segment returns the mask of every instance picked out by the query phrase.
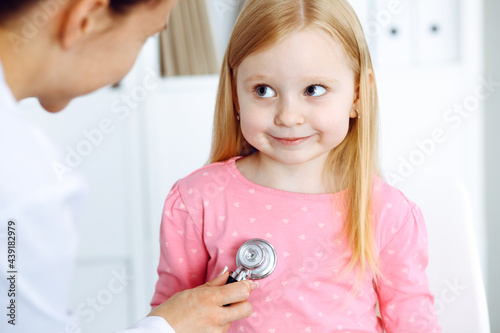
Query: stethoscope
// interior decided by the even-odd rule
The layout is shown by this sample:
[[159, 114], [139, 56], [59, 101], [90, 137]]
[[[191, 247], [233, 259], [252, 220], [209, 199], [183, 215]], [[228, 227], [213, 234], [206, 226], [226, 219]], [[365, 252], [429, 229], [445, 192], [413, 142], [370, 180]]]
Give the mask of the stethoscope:
[[231, 272], [226, 283], [227, 284], [248, 279], [255, 280], [262, 279], [270, 275], [275, 269], [277, 261], [277, 255], [275, 250], [271, 244], [265, 240], [261, 239], [250, 239], [240, 246], [236, 256], [236, 263], [237, 269]]

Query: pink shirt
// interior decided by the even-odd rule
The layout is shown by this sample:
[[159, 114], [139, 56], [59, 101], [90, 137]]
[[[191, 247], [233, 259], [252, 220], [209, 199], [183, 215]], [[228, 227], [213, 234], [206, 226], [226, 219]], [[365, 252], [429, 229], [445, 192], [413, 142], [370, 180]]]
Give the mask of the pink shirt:
[[[357, 272], [340, 275], [350, 255], [345, 251], [346, 243], [341, 234], [344, 221], [343, 210], [335, 200], [341, 198], [344, 192], [332, 194], [301, 194], [264, 187], [249, 181], [238, 170], [235, 163], [239, 156], [227, 161], [211, 164], [196, 171], [176, 183], [166, 199], [160, 234], [161, 257], [158, 269], [159, 278], [151, 305], [157, 306], [178, 291], [197, 286], [211, 280], [226, 266], [236, 270], [235, 256], [240, 245], [252, 238], [261, 238], [270, 242], [278, 253], [277, 266], [271, 275], [259, 281], [260, 287], [252, 293], [250, 299], [254, 312], [249, 318], [233, 323], [230, 332], [363, 332], [436, 332], [441, 332], [433, 306], [433, 297], [429, 290], [425, 269], [428, 264], [426, 227], [420, 210], [399, 191], [376, 177], [373, 188], [373, 195], [376, 200], [378, 223], [375, 236], [385, 280], [375, 285], [371, 274], [367, 273], [361, 280], [356, 295], [351, 290], [357, 283]], [[376, 306], [378, 300], [382, 318], [377, 317]]]

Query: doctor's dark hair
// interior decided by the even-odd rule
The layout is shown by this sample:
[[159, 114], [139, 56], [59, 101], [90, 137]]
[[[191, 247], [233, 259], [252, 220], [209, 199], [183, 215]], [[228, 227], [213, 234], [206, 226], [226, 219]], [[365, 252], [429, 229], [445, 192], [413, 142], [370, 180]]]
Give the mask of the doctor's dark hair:
[[248, 0], [245, 5], [235, 25], [223, 60], [216, 103], [211, 153], [209, 163], [224, 161], [234, 156], [251, 154], [255, 149], [245, 140], [239, 123], [236, 119], [239, 108], [236, 84], [238, 67], [246, 57], [255, 52], [262, 51], [278, 43], [295, 32], [310, 28], [318, 29], [326, 32], [342, 47], [347, 63], [355, 77], [354, 89], [358, 91], [360, 118], [351, 118], [347, 135], [341, 144], [330, 151], [324, 169], [324, 180], [331, 192], [339, 192], [345, 190], [341, 195], [335, 197], [334, 205], [340, 209], [345, 220], [343, 232], [348, 244], [346, 251], [353, 251], [344, 272], [357, 269], [359, 278], [368, 270], [376, 277], [383, 279], [378, 258], [374, 235], [376, 223], [376, 207], [372, 193], [372, 183], [379, 174], [378, 161], [378, 102], [376, 84], [369, 49], [360, 23], [353, 9], [346, 0]]
[[[41, 0], [43, 1], [35, 0], [0, 0], [0, 23], [12, 16], [20, 13], [24, 10], [38, 2], [48, 2], [52, 1], [58, 3], [60, 2], [65, 3], [69, 0]], [[124, 14], [135, 5], [142, 3], [151, 3], [156, 2], [161, 0], [110, 0], [110, 7], [115, 13], [120, 14]]]

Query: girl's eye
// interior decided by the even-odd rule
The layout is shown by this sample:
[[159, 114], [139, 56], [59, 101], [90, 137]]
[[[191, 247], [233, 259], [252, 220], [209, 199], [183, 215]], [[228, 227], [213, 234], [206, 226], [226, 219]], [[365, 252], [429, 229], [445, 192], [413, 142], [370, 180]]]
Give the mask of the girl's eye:
[[276, 95], [275, 91], [271, 88], [267, 86], [262, 85], [255, 87], [255, 91], [258, 96], [264, 98], [268, 98], [275, 97]]
[[307, 86], [305, 93], [309, 96], [318, 97], [324, 95], [327, 91], [323, 86], [317, 85], [312, 85], [308, 87]]

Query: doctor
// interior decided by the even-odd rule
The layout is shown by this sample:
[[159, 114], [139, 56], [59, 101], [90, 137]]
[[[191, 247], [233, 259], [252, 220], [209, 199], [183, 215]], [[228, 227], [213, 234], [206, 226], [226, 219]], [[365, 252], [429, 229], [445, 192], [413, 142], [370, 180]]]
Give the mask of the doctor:
[[[73, 224], [83, 195], [84, 182], [77, 176], [58, 182], [51, 167], [52, 161], [59, 160], [59, 153], [37, 126], [24, 120], [16, 102], [28, 97], [37, 97], [41, 105], [49, 112], [59, 112], [74, 98], [118, 81], [129, 71], [146, 39], [164, 29], [166, 20], [177, 0], [0, 0], [0, 306], [0, 332], [38, 332], [42, 333], [79, 332], [68, 308], [68, 294], [75, 261], [75, 250], [76, 237]], [[258, 284], [246, 281], [224, 286], [228, 272], [207, 284], [175, 295], [126, 332], [226, 332], [232, 322], [251, 315], [251, 306], [246, 300], [251, 292]], [[13, 255], [15, 259], [9, 262], [7, 258], [8, 245], [15, 244]], [[233, 303], [229, 308], [221, 305]], [[14, 270], [17, 274], [6, 273]]]

